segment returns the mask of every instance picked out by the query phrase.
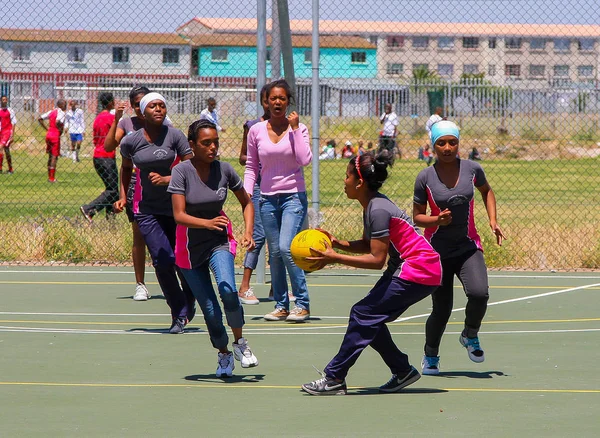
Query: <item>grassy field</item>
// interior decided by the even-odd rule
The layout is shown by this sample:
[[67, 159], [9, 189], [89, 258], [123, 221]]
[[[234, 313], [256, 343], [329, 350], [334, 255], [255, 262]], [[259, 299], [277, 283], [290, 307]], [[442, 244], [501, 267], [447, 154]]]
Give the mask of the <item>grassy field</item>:
[[[502, 248], [495, 246], [487, 226], [485, 210], [479, 198], [476, 204], [476, 220], [485, 243], [487, 259], [490, 267], [507, 267], [529, 269], [567, 269], [600, 267], [600, 232], [594, 219], [600, 212], [600, 175], [597, 158], [541, 160], [527, 161], [496, 158], [482, 163], [498, 200], [499, 222], [509, 238]], [[99, 214], [90, 227], [80, 216], [78, 207], [96, 197], [103, 189], [102, 183], [95, 173], [89, 156], [76, 164], [67, 159], [59, 160], [57, 176], [60, 183], [51, 185], [46, 182], [46, 156], [17, 149], [13, 152], [16, 171], [14, 175], [0, 175], [0, 228], [4, 236], [0, 247], [0, 261], [60, 261], [72, 263], [89, 262], [103, 262], [120, 263], [128, 261], [131, 241], [129, 226], [124, 215], [108, 222]], [[358, 238], [362, 229], [360, 205], [348, 200], [343, 193], [343, 182], [346, 160], [320, 162], [320, 225], [341, 238]], [[383, 191], [403, 208], [411, 210], [414, 179], [425, 164], [413, 159], [405, 159], [396, 162]], [[241, 225], [241, 213], [234, 197], [229, 196], [226, 209], [237, 231]], [[312, 194], [312, 168], [308, 167], [305, 173], [310, 201]], [[236, 159], [227, 159], [242, 173]], [[311, 225], [317, 225], [313, 215]]]

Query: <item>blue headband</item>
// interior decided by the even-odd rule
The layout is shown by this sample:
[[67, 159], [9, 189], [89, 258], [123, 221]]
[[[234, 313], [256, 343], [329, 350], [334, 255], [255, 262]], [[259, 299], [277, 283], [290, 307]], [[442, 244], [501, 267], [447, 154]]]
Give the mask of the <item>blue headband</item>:
[[460, 138], [459, 130], [458, 126], [454, 123], [450, 121], [445, 120], [441, 120], [441, 121], [434, 123], [431, 128], [431, 132], [430, 136], [432, 145], [435, 145], [436, 141], [441, 137], [446, 136], [452, 136], [459, 140]]

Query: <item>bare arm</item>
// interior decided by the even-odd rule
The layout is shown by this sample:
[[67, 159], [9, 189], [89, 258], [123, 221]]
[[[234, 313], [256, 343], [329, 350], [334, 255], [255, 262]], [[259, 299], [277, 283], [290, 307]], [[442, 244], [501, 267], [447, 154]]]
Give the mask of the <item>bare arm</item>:
[[234, 193], [241, 205], [244, 219], [245, 229], [243, 237], [241, 243], [243, 247], [249, 249], [253, 249], [255, 245], [252, 237], [254, 225], [254, 206], [249, 195], [244, 188], [239, 189], [241, 190], [234, 191]]
[[121, 102], [117, 107], [115, 114], [115, 118], [107, 135], [105, 141], [104, 146], [105, 152], [112, 152], [117, 148], [125, 134], [125, 131], [121, 128], [118, 127], [118, 124], [121, 119], [122, 118], [126, 103]]
[[43, 118], [39, 117], [41, 118], [38, 118], [38, 122], [42, 127], [45, 131], [48, 131], [48, 127], [45, 123]]
[[431, 216], [427, 215], [427, 205], [424, 205], [413, 203], [413, 219], [416, 225], [423, 228], [431, 228], [439, 226], [443, 226], [447, 225], [451, 223], [452, 219], [451, 211], [449, 209], [445, 209], [436, 216]]
[[311, 248], [311, 251], [315, 253], [316, 257], [307, 257], [307, 260], [321, 261], [322, 267], [328, 264], [338, 263], [353, 267], [364, 269], [382, 269], [385, 264], [387, 258], [389, 246], [389, 237], [385, 237], [370, 240], [370, 250], [367, 254], [356, 256], [336, 253], [331, 246], [324, 251], [319, 251]]
[[249, 128], [245, 124], [243, 128], [243, 133], [242, 144], [239, 157], [239, 162], [242, 166], [246, 166], [247, 156], [247, 138], [249, 130]]
[[174, 217], [177, 224], [185, 226], [189, 228], [205, 228], [210, 230], [221, 231], [225, 230], [230, 220], [225, 216], [218, 216], [213, 219], [205, 219], [197, 218], [186, 213], [185, 208], [185, 195], [181, 194], [172, 194], [171, 198], [172, 202]]
[[131, 177], [133, 168], [133, 163], [131, 159], [123, 157], [122, 159], [120, 173], [120, 184], [119, 189], [120, 195], [120, 199], [113, 204], [114, 209], [117, 213], [121, 212], [125, 208], [126, 202], [126, 197], [127, 191], [131, 181]]
[[497, 219], [496, 200], [495, 195], [490, 185], [486, 182], [483, 186], [477, 187], [481, 194], [488, 215], [490, 228], [496, 237], [497, 244], [501, 246], [502, 242], [506, 238], [502, 231], [497, 223]]

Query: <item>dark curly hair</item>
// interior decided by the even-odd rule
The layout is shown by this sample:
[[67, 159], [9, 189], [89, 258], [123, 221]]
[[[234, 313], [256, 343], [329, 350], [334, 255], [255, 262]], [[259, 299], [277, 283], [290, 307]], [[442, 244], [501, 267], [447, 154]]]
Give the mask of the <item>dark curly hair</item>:
[[202, 129], [212, 129], [217, 130], [216, 125], [210, 121], [206, 119], [199, 119], [194, 122], [189, 126], [188, 131], [188, 135], [187, 137], [188, 141], [196, 142], [198, 137], [198, 132]]
[[[387, 167], [393, 167], [394, 159], [393, 153], [385, 149], [375, 155], [373, 152], [368, 152], [362, 155], [351, 158], [349, 163], [352, 173], [358, 178], [362, 177], [370, 191], [378, 191], [388, 177], [388, 172]], [[358, 163], [360, 170], [360, 176], [356, 167]]]
[[267, 99], [271, 91], [275, 88], [280, 88], [284, 89], [288, 98], [289, 104], [293, 105], [295, 102], [295, 97], [293, 93], [292, 89], [288, 83], [285, 79], [278, 79], [267, 84], [265, 90]]

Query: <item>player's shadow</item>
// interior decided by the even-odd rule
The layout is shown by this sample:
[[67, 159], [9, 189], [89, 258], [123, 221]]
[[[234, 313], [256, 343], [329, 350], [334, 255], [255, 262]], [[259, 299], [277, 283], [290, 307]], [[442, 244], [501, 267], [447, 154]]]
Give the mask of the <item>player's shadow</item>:
[[234, 375], [230, 377], [223, 377], [219, 378], [214, 374], [197, 374], [193, 375], [188, 375], [183, 378], [188, 381], [208, 383], [227, 383], [231, 384], [236, 383], [255, 383], [260, 382], [264, 380], [265, 375], [263, 374]]
[[451, 371], [449, 372], [441, 372], [437, 375], [426, 377], [438, 377], [453, 378], [464, 377], [476, 379], [491, 379], [495, 377], [502, 377], [507, 375], [500, 371], [484, 371], [480, 372], [472, 371]]
[[[129, 332], [140, 332], [154, 334], [169, 334], [169, 327], [161, 328], [154, 328], [138, 327], [134, 327], [136, 328], [131, 328], [126, 331]], [[195, 327], [185, 327], [185, 333], [204, 333], [208, 331]]]
[[[411, 388], [403, 389], [395, 393], [383, 393], [378, 391], [380, 390], [376, 387], [362, 387], [364, 388], [350, 389], [347, 394], [348, 396], [363, 395], [361, 396], [371, 395], [376, 395], [383, 396], [381, 395], [400, 394], [410, 394], [414, 395], [423, 394], [432, 394], [447, 393], [448, 390], [436, 388]], [[310, 396], [310, 394], [304, 392], [305, 395]]]

